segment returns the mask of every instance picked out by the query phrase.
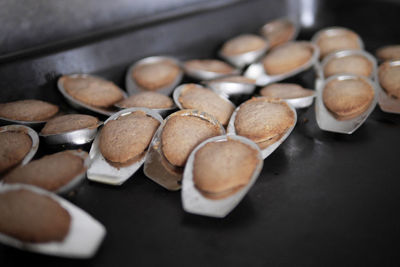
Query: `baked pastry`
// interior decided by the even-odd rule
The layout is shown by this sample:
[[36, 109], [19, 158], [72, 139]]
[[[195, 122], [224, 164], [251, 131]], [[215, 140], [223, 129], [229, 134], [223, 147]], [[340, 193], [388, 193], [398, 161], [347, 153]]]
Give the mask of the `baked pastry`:
[[400, 99], [400, 66], [390, 66], [390, 62], [387, 62], [380, 65], [378, 73], [379, 79], [380, 84], [387, 94], [394, 98], [399, 99]]
[[24, 242], [41, 243], [56, 241], [60, 242], [65, 239], [69, 231], [71, 222], [71, 216], [63, 207], [50, 197], [38, 194], [28, 190], [20, 189], [0, 193], [0, 233], [10, 236]]
[[210, 81], [210, 83], [217, 82], [227, 82], [238, 83], [255, 84], [255, 80], [253, 79], [248, 78], [244, 76], [240, 76], [239, 75], [235, 76], [230, 76], [218, 78]]
[[291, 42], [275, 48], [265, 56], [262, 62], [265, 70], [269, 75], [277, 75], [287, 73], [294, 70], [308, 62], [311, 59], [313, 52], [312, 48], [308, 45], [304, 43], [296, 42]]
[[358, 116], [367, 110], [371, 104], [374, 98], [374, 91], [372, 87], [366, 82], [361, 79], [357, 79], [337, 80], [336, 79], [327, 83], [324, 88], [322, 98], [323, 98], [323, 102], [327, 109], [333, 114], [336, 119], [341, 120], [348, 120], [354, 118]]
[[285, 20], [279, 19], [281, 20], [276, 20], [269, 23], [264, 26], [261, 30], [261, 34], [265, 37], [266, 37], [268, 41], [271, 48], [278, 46], [291, 40], [295, 34], [295, 30], [296, 30], [294, 25], [291, 21], [287, 20]]
[[190, 60], [185, 62], [184, 65], [186, 69], [202, 71], [206, 71], [213, 72], [226, 75], [234, 73], [235, 69], [223, 61], [211, 59], [205, 59], [203, 60]]
[[229, 121], [230, 117], [234, 110], [234, 106], [230, 103], [214, 92], [208, 89], [199, 86], [195, 84], [185, 84], [181, 92], [178, 100], [181, 104], [184, 109], [196, 109], [200, 111], [203, 111], [213, 116], [223, 125], [227, 125]]
[[271, 84], [261, 89], [260, 92], [261, 95], [269, 98], [280, 99], [289, 99], [305, 97], [310, 96], [314, 94], [314, 90], [306, 89], [297, 84], [287, 83], [274, 83], [276, 84]]
[[170, 164], [180, 167], [184, 166], [189, 155], [194, 148], [203, 141], [209, 138], [223, 134], [217, 125], [215, 125], [208, 121], [197, 116], [183, 115], [184, 116], [176, 115], [170, 117], [165, 124], [165, 125], [161, 134], [161, 149], [164, 156]]
[[173, 102], [170, 97], [167, 96], [159, 93], [148, 91], [150, 92], [141, 92], [133, 95], [125, 99], [118, 103], [117, 104], [118, 106], [122, 108], [139, 107], [144, 107], [152, 109], [162, 109], [169, 108], [173, 107]]
[[132, 73], [132, 77], [137, 84], [144, 89], [153, 91], [157, 90], [174, 83], [180, 72], [180, 68], [177, 64], [170, 60], [164, 60], [156, 62], [140, 64], [133, 69]]
[[101, 132], [99, 145], [102, 155], [108, 160], [115, 163], [125, 163], [141, 155], [146, 150], [152, 139], [159, 125], [159, 121], [148, 115], [142, 111], [136, 111], [127, 115], [118, 117], [118, 119], [107, 122], [104, 126]]
[[376, 56], [377, 56], [379, 60], [383, 61], [392, 60], [396, 60], [400, 59], [400, 45], [388, 45], [390, 46], [386, 46], [379, 48], [376, 52]]
[[248, 145], [238, 141], [228, 139], [227, 141], [213, 142], [208, 143], [199, 149], [196, 153], [193, 164], [193, 181], [195, 186], [201, 193], [204, 197], [212, 199], [218, 199], [225, 198], [235, 193], [248, 184], [260, 160], [258, 157], [258, 151]]
[[269, 99], [265, 97], [257, 97], [249, 100], [243, 103], [236, 114], [234, 125], [237, 134], [246, 137], [250, 139], [259, 145], [259, 147], [263, 149], [275, 142], [290, 128], [295, 124], [295, 114], [286, 103], [278, 100]]
[[352, 55], [348, 56], [335, 58], [333, 58], [325, 64], [324, 69], [324, 76], [329, 77], [338, 74], [349, 74], [360, 75], [368, 77], [372, 74], [373, 66], [370, 60], [365, 57], [361, 55]]
[[[86, 169], [83, 158], [75, 154], [71, 150], [67, 150], [50, 155], [46, 155], [40, 159], [32, 161], [26, 165], [18, 167], [7, 174], [2, 181], [7, 184], [13, 184], [17, 183], [28, 184], [40, 187], [46, 190], [55, 192], [73, 180], [78, 175], [84, 173]], [[85, 154], [87, 158], [87, 153], [85, 153]]]
[[32, 146], [32, 141], [29, 135], [23, 132], [11, 131], [0, 132], [0, 174], [6, 171], [20, 163], [29, 152]]
[[98, 127], [99, 120], [95, 117], [89, 115], [77, 114], [69, 114], [67, 115], [59, 116], [52, 119], [47, 122], [44, 127], [41, 131], [41, 134], [47, 135], [64, 133], [81, 129], [90, 129]]
[[55, 115], [59, 110], [58, 106], [52, 104], [44, 101], [38, 100], [31, 99], [27, 100], [22, 100], [0, 104], [0, 117], [13, 120], [24, 121], [45, 121], [49, 119]]
[[332, 31], [327, 30], [327, 31], [321, 32], [316, 42], [320, 50], [320, 59], [331, 53], [343, 50], [360, 50], [361, 46], [358, 35], [352, 31], [345, 29], [332, 29]]
[[252, 34], [243, 34], [231, 39], [224, 43], [224, 44], [221, 49], [221, 53], [226, 56], [235, 56], [243, 54], [249, 52], [260, 50], [266, 48], [267, 44], [265, 40], [262, 38], [256, 35]]
[[124, 96], [120, 89], [115, 84], [111, 82], [98, 77], [87, 75], [70, 76], [66, 75], [61, 77], [60, 79], [66, 92], [72, 97], [79, 101], [91, 106], [97, 107], [101, 107], [105, 108], [111, 106], [124, 98]]

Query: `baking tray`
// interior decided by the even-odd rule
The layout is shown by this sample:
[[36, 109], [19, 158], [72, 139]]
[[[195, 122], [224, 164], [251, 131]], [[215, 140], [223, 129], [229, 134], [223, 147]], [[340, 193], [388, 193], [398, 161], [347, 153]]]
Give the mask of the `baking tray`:
[[[377, 107], [365, 123], [351, 136], [320, 131], [316, 123], [314, 110], [312, 106], [298, 112], [298, 123], [288, 139], [264, 161], [264, 166], [258, 180], [239, 205], [224, 219], [213, 219], [185, 213], [181, 207], [180, 192], [168, 192], [145, 177], [141, 169], [119, 189], [85, 181], [78, 192], [68, 199], [104, 224], [108, 231], [107, 235], [97, 254], [91, 260], [79, 261], [50, 257], [24, 252], [0, 245], [0, 266], [18, 266], [32, 264], [66, 266], [190, 266], [398, 266], [400, 262], [396, 245], [399, 239], [400, 171], [398, 166], [399, 150], [400, 116], [383, 112]], [[257, 32], [261, 25], [275, 18], [288, 15], [292, 10], [302, 12], [299, 18], [304, 26], [298, 39], [307, 40], [320, 28], [336, 25], [352, 29], [361, 35], [368, 51], [372, 54], [379, 46], [399, 42], [400, 28], [396, 26], [400, 12], [400, 1], [272, 1], [248, 0], [211, 10], [130, 29], [99, 40], [93, 40], [73, 46], [65, 46], [49, 52], [44, 51], [0, 64], [0, 97], [2, 101], [14, 100], [23, 96], [35, 97], [64, 105], [64, 101], [56, 90], [56, 78], [65, 73], [84, 72], [98, 74], [123, 86], [125, 72], [130, 63], [146, 56], [168, 54], [182, 59], [214, 57], [223, 41], [244, 32]], [[313, 88], [313, 77], [299, 77], [296, 81], [306, 88]], [[311, 8], [291, 6], [295, 2], [311, 3]], [[40, 146], [37, 157], [47, 153]]]

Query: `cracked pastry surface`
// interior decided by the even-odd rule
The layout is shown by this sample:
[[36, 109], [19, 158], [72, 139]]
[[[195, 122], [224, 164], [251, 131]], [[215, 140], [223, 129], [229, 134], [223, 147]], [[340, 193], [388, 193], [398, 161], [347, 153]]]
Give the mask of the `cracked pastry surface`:
[[44, 101], [32, 99], [26, 100], [21, 100], [5, 103], [0, 103], [0, 117], [3, 117], [9, 119], [23, 121], [45, 121], [49, 119], [55, 115], [59, 110], [58, 106], [52, 104]]
[[20, 163], [29, 152], [32, 146], [32, 141], [29, 135], [23, 132], [13, 131], [5, 131], [0, 133], [0, 173], [4, 172], [15, 166]]
[[118, 103], [119, 106], [123, 108], [138, 107], [144, 107], [152, 109], [158, 109], [169, 108], [173, 106], [173, 102], [170, 97], [167, 96], [159, 93], [148, 91], [150, 92], [142, 92], [132, 95]]
[[333, 76], [333, 75], [346, 73], [347, 74], [362, 75], [368, 77], [372, 74], [373, 66], [371, 62], [365, 57], [360, 55], [351, 55], [347, 56], [338, 58], [332, 58], [324, 67], [324, 73], [325, 77]]
[[52, 119], [47, 122], [44, 127], [41, 131], [42, 134], [54, 134], [63, 133], [76, 130], [90, 128], [94, 128], [98, 126], [99, 120], [95, 117], [89, 115], [79, 114], [69, 114], [67, 115], [59, 116]]

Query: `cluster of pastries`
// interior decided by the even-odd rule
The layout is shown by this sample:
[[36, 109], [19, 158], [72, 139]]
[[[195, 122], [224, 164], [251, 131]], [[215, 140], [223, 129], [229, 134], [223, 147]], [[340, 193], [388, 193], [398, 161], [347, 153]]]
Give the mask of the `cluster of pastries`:
[[[192, 164], [193, 185], [204, 198], [215, 201], [229, 198], [247, 186], [256, 174], [256, 170], [262, 160], [260, 153], [279, 141], [296, 125], [296, 111], [284, 100], [299, 99], [313, 96], [315, 92], [298, 84], [274, 83], [258, 89], [256, 94], [236, 106], [226, 97], [205, 86], [193, 82], [200, 74], [211, 78], [211, 82], [224, 82], [240, 84], [255, 84], [254, 80], [240, 75], [241, 70], [224, 61], [216, 59], [193, 59], [180, 64], [166, 59], [140, 64], [132, 68], [128, 76], [139, 91], [127, 97], [123, 90], [113, 83], [102, 78], [90, 75], [63, 75], [58, 82], [70, 99], [89, 107], [102, 108], [115, 111], [130, 108], [147, 108], [126, 113], [106, 122], [97, 135], [99, 151], [107, 163], [118, 169], [134, 164], [144, 157], [152, 144], [159, 149], [166, 172], [172, 172], [181, 176], [192, 152], [196, 150]], [[324, 105], [337, 120], [344, 121], [358, 117], [370, 107], [375, 95], [375, 89], [361, 77], [374, 78], [374, 63], [364, 54], [336, 54], [342, 51], [363, 49], [358, 35], [350, 30], [342, 29], [334, 34], [327, 30], [317, 35], [314, 41], [319, 48], [323, 79], [344, 74], [356, 74], [356, 79], [331, 79], [324, 86], [322, 96]], [[74, 181], [76, 177], [85, 173], [88, 167], [85, 163], [88, 153], [75, 150], [67, 150], [36, 159], [25, 165], [20, 165], [33, 146], [31, 138], [25, 131], [8, 131], [0, 129], [0, 170], [2, 184], [27, 184], [52, 192], [57, 192]], [[61, 242], [66, 238], [72, 217], [55, 199], [22, 189], [9, 192], [0, 192], [0, 232], [25, 242], [42, 243], [53, 241]], [[223, 44], [220, 53], [233, 62], [236, 57], [259, 51], [258, 59], [268, 76], [288, 73], [302, 66], [312, 58], [314, 51], [304, 42], [290, 42], [295, 35], [295, 26], [290, 22], [278, 20], [261, 28], [261, 36], [246, 34], [232, 38]], [[0, 118], [18, 123], [42, 123], [40, 131], [41, 136], [59, 136], [97, 128], [101, 122], [95, 116], [83, 114], [63, 114], [57, 105], [40, 100], [31, 99], [0, 103]], [[400, 46], [389, 46], [378, 50], [377, 55], [382, 62], [378, 71], [379, 83], [388, 95], [395, 99], [400, 99], [400, 66], [391, 62], [400, 59]], [[163, 93], [164, 89], [176, 83], [183, 69], [192, 82], [176, 86], [176, 98]], [[203, 143], [208, 140], [225, 134], [230, 124], [233, 128], [233, 134], [247, 138], [246, 142], [234, 139]], [[158, 111], [166, 109], [171, 113], [162, 122], [151, 116], [147, 109]], [[160, 141], [157, 145], [151, 143], [158, 131]], [[168, 177], [162, 172], [157, 175]]]

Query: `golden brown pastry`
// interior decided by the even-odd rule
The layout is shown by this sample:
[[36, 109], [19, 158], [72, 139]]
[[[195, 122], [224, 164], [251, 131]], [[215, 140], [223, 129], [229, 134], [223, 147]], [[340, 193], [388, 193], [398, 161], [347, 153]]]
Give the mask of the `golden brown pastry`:
[[99, 120], [95, 117], [89, 115], [77, 114], [69, 114], [67, 115], [59, 116], [52, 119], [47, 122], [44, 127], [41, 131], [41, 134], [49, 135], [50, 134], [57, 134], [64, 133], [77, 130], [90, 128], [95, 128], [98, 126]]
[[267, 147], [278, 139], [290, 128], [295, 124], [295, 114], [286, 103], [278, 100], [269, 99], [265, 97], [257, 97], [249, 100], [243, 103], [236, 114], [235, 123], [234, 121], [235, 129], [237, 134], [248, 138], [252, 140], [256, 143], [263, 149]]
[[235, 56], [249, 52], [260, 50], [266, 47], [266, 41], [262, 38], [256, 35], [250, 34], [243, 34], [231, 39], [224, 43], [223, 47], [222, 45], [221, 53], [226, 56]]
[[[4, 183], [11, 184], [19, 183], [33, 185], [42, 188], [46, 190], [55, 192], [73, 180], [77, 176], [85, 172], [86, 168], [84, 165], [84, 159], [78, 155], [74, 154], [72, 150], [68, 150], [50, 155], [46, 155], [40, 159], [32, 161], [24, 166], [21, 166], [13, 170], [3, 178]], [[87, 158], [87, 153], [84, 154]]]
[[324, 67], [324, 76], [329, 77], [338, 74], [347, 74], [362, 75], [368, 77], [372, 75], [373, 67], [372, 63], [365, 57], [361, 55], [352, 55], [343, 57], [336, 58], [332, 58]]
[[25, 242], [42, 243], [55, 241], [60, 242], [64, 240], [69, 231], [71, 220], [71, 216], [63, 207], [50, 197], [38, 194], [27, 190], [21, 189], [0, 193], [0, 232]]
[[268, 53], [263, 60], [263, 65], [265, 70], [267, 74], [272, 75], [277, 75], [287, 73], [294, 70], [308, 62], [311, 59], [313, 52], [312, 48], [306, 44], [297, 42], [292, 42], [280, 46], [275, 48]]
[[206, 59], [202, 60], [190, 60], [185, 62], [184, 65], [186, 69], [205, 71], [213, 72], [222, 74], [226, 74], [226, 75], [234, 73], [235, 69], [223, 61], [211, 59]]
[[400, 45], [388, 45], [390, 46], [385, 46], [380, 48], [376, 51], [376, 55], [379, 60], [383, 61], [392, 60], [396, 60], [400, 59]]
[[182, 167], [184, 166], [189, 155], [194, 148], [203, 141], [211, 137], [223, 134], [218, 127], [210, 122], [196, 116], [184, 115], [185, 116], [176, 115], [169, 118], [165, 125], [161, 134], [161, 147], [163, 154], [168, 161], [170, 163], [175, 166]]
[[101, 107], [105, 108], [111, 106], [117, 102], [123, 99], [124, 97], [120, 89], [113, 83], [104, 79], [92, 76], [70, 76], [66, 75], [61, 77], [60, 79], [66, 92], [72, 97], [79, 101], [91, 106], [97, 107]]
[[390, 62], [386, 62], [381, 65], [380, 64], [378, 75], [380, 84], [387, 94], [392, 97], [398, 99], [400, 99], [400, 66], [390, 66]]
[[30, 99], [28, 100], [22, 100], [0, 104], [0, 117], [2, 117], [13, 120], [26, 121], [45, 121], [49, 119], [55, 115], [59, 110], [58, 106], [49, 103], [44, 101], [38, 100]]
[[271, 48], [278, 46], [287, 42], [291, 40], [293, 37], [295, 33], [295, 27], [293, 23], [287, 20], [281, 19], [270, 22], [261, 29], [261, 34], [266, 37], [268, 41]]
[[362, 49], [357, 34], [349, 30], [343, 29], [339, 30], [322, 32], [319, 36], [316, 42], [320, 50], [320, 59], [331, 53], [343, 50], [357, 50]]
[[6, 171], [20, 163], [29, 152], [32, 146], [32, 141], [29, 135], [23, 132], [11, 131], [0, 132], [0, 174]]
[[208, 89], [199, 86], [195, 84], [187, 84], [183, 88], [179, 97], [179, 101], [184, 109], [196, 109], [200, 111], [203, 111], [213, 116], [223, 125], [227, 125], [229, 121], [231, 115], [234, 110], [234, 106], [230, 103], [214, 92]]
[[118, 106], [122, 108], [139, 107], [144, 107], [152, 109], [161, 109], [170, 108], [173, 106], [173, 102], [170, 97], [167, 96], [159, 93], [148, 91], [150, 92], [141, 92], [137, 94], [135, 94], [125, 99], [118, 103]]
[[99, 145], [102, 155], [109, 161], [117, 163], [125, 163], [130, 160], [135, 158], [140, 155], [146, 150], [152, 139], [160, 123], [155, 119], [141, 111], [135, 111], [128, 115], [122, 116], [115, 120], [111, 120], [105, 124], [101, 132]]
[[369, 84], [364, 81], [360, 79], [349, 79], [347, 80], [332, 80], [326, 84], [323, 90], [323, 101], [328, 110], [334, 115], [336, 119], [341, 120], [348, 120], [354, 118], [358, 116], [367, 110], [371, 104], [374, 98], [374, 90]]
[[170, 60], [163, 60], [157, 62], [140, 64], [133, 69], [132, 73], [132, 77], [139, 86], [143, 88], [151, 91], [155, 91], [162, 88], [172, 84], [180, 74], [180, 68], [177, 64]]
[[310, 96], [314, 94], [314, 90], [306, 89], [297, 84], [287, 83], [274, 83], [276, 84], [271, 84], [261, 89], [260, 92], [261, 95], [269, 98], [280, 99], [289, 99], [305, 97]]
[[247, 145], [235, 140], [228, 139], [227, 141], [215, 142], [208, 143], [198, 150], [196, 153], [193, 165], [193, 180], [196, 187], [205, 197], [212, 199], [218, 199], [225, 198], [235, 193], [248, 184], [259, 162], [258, 151]]

